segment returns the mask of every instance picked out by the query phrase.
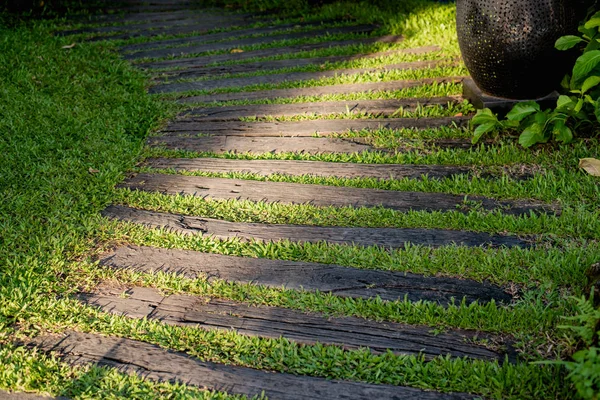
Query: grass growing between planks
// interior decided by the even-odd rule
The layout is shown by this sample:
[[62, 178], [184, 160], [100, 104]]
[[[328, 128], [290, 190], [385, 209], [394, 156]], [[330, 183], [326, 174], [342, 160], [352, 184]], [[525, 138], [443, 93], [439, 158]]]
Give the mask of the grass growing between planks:
[[[147, 39], [81, 44], [63, 50], [73, 39], [51, 37], [56, 23], [46, 22], [0, 30], [0, 155], [0, 180], [3, 197], [0, 208], [0, 388], [43, 392], [77, 398], [149, 398], [230, 398], [221, 393], [208, 393], [177, 384], [161, 384], [99, 368], [70, 368], [55, 359], [10, 345], [13, 339], [46, 332], [61, 332], [69, 328], [137, 339], [186, 352], [201, 359], [307, 375], [474, 393], [490, 398], [571, 398], [571, 389], [559, 367], [534, 365], [525, 362], [564, 355], [574, 343], [555, 329], [563, 316], [574, 313], [574, 303], [568, 296], [583, 293], [584, 269], [600, 255], [596, 181], [576, 171], [576, 159], [597, 154], [598, 143], [580, 141], [569, 148], [523, 151], [509, 139], [468, 151], [421, 148], [398, 154], [308, 155], [304, 154], [220, 155], [229, 158], [300, 159], [370, 163], [474, 164], [478, 167], [513, 168], [538, 165], [532, 181], [517, 181], [507, 177], [378, 181], [374, 180], [272, 176], [268, 180], [402, 190], [481, 194], [499, 198], [532, 198], [548, 202], [558, 201], [563, 208], [562, 215], [513, 217], [494, 213], [400, 213], [383, 209], [324, 208], [234, 201], [207, 201], [197, 198], [112, 190], [139, 158], [143, 138], [179, 107], [170, 106], [145, 93], [146, 76], [134, 70], [110, 51], [116, 44], [143, 42]], [[428, 363], [421, 358], [343, 350], [334, 346], [300, 346], [283, 339], [262, 340], [237, 334], [165, 326], [156, 321], [136, 321], [101, 313], [69, 298], [77, 289], [91, 289], [100, 284], [154, 286], [168, 293], [183, 292], [322, 313], [427, 325], [435, 332], [453, 328], [479, 329], [514, 338], [526, 361], [516, 364], [438, 358]], [[339, 298], [331, 295], [222, 282], [184, 279], [164, 274], [152, 275], [102, 269], [90, 257], [121, 243], [186, 249], [232, 255], [330, 263], [369, 269], [380, 269], [485, 280], [512, 288], [520, 297], [513, 306], [455, 304], [446, 308], [434, 304]], [[338, 245], [224, 241], [193, 237], [103, 220], [97, 213], [110, 201], [143, 208], [242, 221], [353, 226], [437, 227], [538, 236], [532, 249], [472, 249], [450, 246], [434, 249], [412, 246], [394, 251]], [[350, 15], [362, 22], [380, 22], [384, 33], [404, 34], [401, 48], [438, 44], [444, 50], [439, 59], [458, 54], [454, 38], [453, 7], [422, 0], [410, 0], [394, 6], [377, 7], [340, 3], [324, 7], [311, 18]], [[437, 130], [354, 132], [344, 136], [364, 136], [380, 147], [396, 148], [406, 139], [466, 138], [465, 130], [446, 128]], [[465, 74], [461, 66], [400, 73], [370, 74], [318, 82], [336, 84]], [[405, 97], [457, 94], [457, 85], [430, 85], [401, 92]], [[211, 155], [146, 148], [141, 155], [191, 157]], [[326, 99], [383, 98], [381, 92]], [[346, 55], [348, 50], [327, 50], [314, 55]], [[227, 174], [221, 176], [264, 180], [256, 175]], [[257, 86], [252, 89], [307, 86], [293, 83], [279, 86]], [[265, 9], [277, 5], [278, 1], [256, 2]], [[443, 110], [435, 110], [432, 115], [445, 115]]]

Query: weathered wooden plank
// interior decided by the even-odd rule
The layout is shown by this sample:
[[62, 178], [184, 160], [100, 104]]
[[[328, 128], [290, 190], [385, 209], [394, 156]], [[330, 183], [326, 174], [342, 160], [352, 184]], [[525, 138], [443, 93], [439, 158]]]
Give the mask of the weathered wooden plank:
[[369, 299], [379, 297], [386, 301], [402, 301], [405, 297], [410, 301], [429, 301], [441, 304], [449, 304], [453, 298], [464, 299], [469, 303], [474, 302], [486, 303], [492, 300], [502, 303], [511, 303], [511, 297], [497, 286], [463, 279], [440, 277], [429, 277], [410, 273], [353, 268], [336, 265], [291, 261], [229, 256], [184, 250], [129, 246], [122, 246], [107, 254], [101, 260], [102, 265], [117, 269], [123, 269], [147, 273], [161, 272], [175, 274], [190, 279], [205, 278], [210, 282], [216, 279], [247, 284], [256, 284], [271, 287], [332, 293], [338, 296]]
[[272, 43], [277, 41], [310, 38], [332, 34], [350, 34], [371, 33], [376, 27], [372, 25], [359, 25], [355, 26], [348, 26], [313, 30], [306, 32], [298, 32], [246, 38], [221, 42], [207, 43], [181, 47], [151, 50], [135, 52], [123, 55], [124, 59], [153, 58], [164, 58], [174, 56], [180, 56], [188, 54], [201, 53], [234, 49], [240, 47], [259, 45]]
[[447, 126], [467, 126], [471, 118], [464, 116], [458, 117], [414, 118], [339, 119], [269, 122], [221, 121], [198, 121], [193, 117], [176, 119], [168, 124], [161, 132], [161, 136], [171, 136], [197, 134], [201, 133], [214, 136], [277, 137], [312, 137], [317, 134], [322, 136], [353, 131], [388, 129], [429, 129]]
[[[211, 42], [215, 41], [230, 40], [245, 36], [261, 35], [265, 35], [280, 31], [293, 29], [300, 27], [327, 27], [323, 24], [340, 22], [332, 20], [322, 21], [300, 22], [292, 24], [282, 24], [256, 28], [252, 28], [240, 29], [197, 36], [173, 39], [162, 40], [143, 43], [133, 44], [120, 47], [120, 52], [129, 52], [146, 50], [170, 46], [179, 46]], [[177, 24], [179, 20], [174, 23]]]
[[325, 177], [360, 178], [393, 179], [401, 179], [405, 178], [418, 179], [426, 176], [431, 179], [440, 179], [462, 174], [470, 174], [473, 168], [466, 166], [422, 165], [398, 164], [365, 164], [309, 161], [287, 160], [250, 160], [211, 158], [153, 158], [145, 160], [144, 165], [158, 169], [172, 169], [178, 171], [197, 171], [217, 173], [232, 172], [250, 173], [265, 176], [270, 176], [276, 174], [295, 176], [304, 176], [302, 175]]
[[467, 212], [473, 209], [466, 205], [475, 201], [478, 209], [489, 210], [502, 209], [503, 214], [522, 215], [532, 212], [543, 212], [548, 211], [543, 204], [531, 201], [499, 201], [481, 196], [461, 195], [453, 195], [444, 193], [414, 192], [331, 186], [310, 184], [234, 179], [162, 174], [149, 174], [141, 173], [126, 179], [119, 187], [135, 190], [168, 194], [181, 194], [213, 199], [226, 200], [236, 199], [260, 202], [294, 204], [310, 204], [315, 206], [356, 207], [383, 207], [403, 212], [416, 211], [462, 211]]
[[332, 244], [368, 246], [380, 246], [386, 248], [403, 248], [409, 244], [437, 247], [446, 245], [508, 247], [529, 247], [528, 242], [514, 236], [500, 235], [491, 235], [486, 233], [438, 229], [402, 228], [325, 227], [277, 224], [243, 223], [141, 210], [124, 206], [111, 205], [102, 211], [102, 216], [123, 221], [145, 225], [154, 228], [162, 228], [184, 234], [211, 236], [222, 240], [234, 238], [244, 240], [273, 241], [288, 240], [295, 242], [327, 242]]
[[[281, 153], [292, 152], [314, 154], [336, 153], [349, 154], [377, 149], [369, 145], [352, 140], [329, 138], [295, 137], [255, 137], [221, 136], [191, 137], [166, 136], [164, 137], [150, 137], [147, 141], [148, 145], [167, 148], [200, 152], [210, 152], [218, 154], [227, 152], [246, 153]], [[386, 148], [380, 151], [388, 151]]]
[[335, 77], [342, 75], [354, 75], [388, 71], [433, 68], [443, 63], [439, 61], [416, 61], [379, 66], [374, 68], [338, 69], [314, 72], [288, 72], [244, 77], [215, 79], [206, 79], [198, 81], [173, 83], [164, 83], [153, 86], [149, 88], [149, 93], [153, 94], [158, 93], [169, 93], [199, 90], [212, 90], [228, 88], [236, 88], [266, 84], [279, 84], [287, 82], [298, 82], [316, 80]]
[[477, 396], [454, 393], [445, 394], [398, 386], [369, 384], [356, 382], [328, 380], [319, 378], [264, 371], [243, 367], [201, 361], [182, 353], [166, 350], [154, 345], [129, 339], [102, 336], [69, 331], [64, 335], [42, 336], [31, 340], [26, 344], [45, 352], [54, 352], [61, 356], [64, 361], [76, 365], [94, 364], [116, 368], [127, 373], [136, 373], [149, 379], [160, 381], [179, 382], [209, 390], [223, 391], [232, 394], [259, 396], [263, 393], [270, 399], [288, 400], [317, 399], [346, 399], [365, 400], [380, 399], [427, 400], [472, 399]]
[[52, 397], [44, 396], [32, 393], [18, 392], [7, 392], [0, 389], [0, 400], [68, 400], [64, 397]]
[[229, 101], [250, 100], [275, 99], [280, 98], [292, 98], [304, 96], [321, 96], [326, 95], [394, 91], [426, 85], [446, 83], [458, 83], [462, 82], [463, 77], [451, 77], [449, 78], [431, 78], [419, 80], [406, 80], [366, 83], [333, 85], [319, 86], [303, 88], [283, 89], [265, 90], [246, 92], [220, 93], [185, 97], [178, 100], [178, 102], [185, 103], [204, 103]]
[[[252, 62], [248, 63], [201, 67], [187, 68], [189, 69], [161, 73], [160, 77], [163, 80], [215, 77], [213, 78], [220, 79], [219, 75], [230, 74], [253, 73], [260, 71], [264, 71], [307, 66], [322, 66], [327, 63], [335, 63], [354, 60], [366, 59], [370, 59], [397, 55], [405, 52], [394, 50], [365, 54], [358, 54], [347, 56], [333, 56], [310, 58], [297, 58], [277, 60], [272, 60]], [[435, 45], [430, 48], [435, 50]]]
[[401, 109], [405, 111], [413, 111], [419, 106], [430, 106], [434, 105], [445, 106], [449, 104], [459, 104], [462, 100], [461, 96], [449, 96], [445, 97], [415, 98], [405, 98], [385, 100], [332, 101], [326, 102], [297, 103], [287, 104], [257, 104], [233, 106], [193, 108], [182, 112], [180, 117], [187, 118], [191, 117], [195, 121], [233, 121], [249, 117], [263, 118], [269, 116], [294, 116], [307, 114], [312, 115], [351, 114], [368, 114], [374, 116], [393, 116]]
[[388, 35], [388, 36], [369, 38], [363, 38], [348, 40], [342, 40], [309, 44], [302, 44], [280, 47], [231, 53], [201, 56], [190, 58], [179, 58], [171, 60], [165, 60], [146, 63], [141, 63], [135, 64], [135, 66], [148, 69], [163, 68], [190, 68], [208, 65], [209, 64], [246, 60], [251, 58], [270, 57], [277, 55], [283, 55], [292, 56], [297, 53], [307, 51], [337, 47], [360, 45], [367, 45], [377, 43], [396, 43], [402, 41], [402, 36]]
[[505, 352], [489, 350], [482, 346], [466, 342], [476, 337], [485, 338], [475, 332], [461, 331], [453, 331], [436, 335], [432, 334], [429, 327], [422, 326], [418, 327], [396, 323], [371, 321], [359, 318], [328, 318], [318, 313], [306, 313], [284, 308], [265, 306], [254, 306], [228, 300], [182, 295], [162, 296], [156, 289], [135, 287], [126, 291], [114, 289], [104, 289], [99, 293], [81, 293], [75, 297], [83, 303], [98, 307], [104, 311], [137, 319], [154, 319], [170, 325], [198, 328], [209, 330], [233, 330], [240, 334], [275, 339], [283, 337], [301, 344], [310, 345], [318, 343], [329, 345], [336, 345], [349, 350], [368, 348], [375, 353], [390, 351], [396, 354], [421, 355], [430, 360], [438, 356], [465, 357], [475, 359], [504, 361]]

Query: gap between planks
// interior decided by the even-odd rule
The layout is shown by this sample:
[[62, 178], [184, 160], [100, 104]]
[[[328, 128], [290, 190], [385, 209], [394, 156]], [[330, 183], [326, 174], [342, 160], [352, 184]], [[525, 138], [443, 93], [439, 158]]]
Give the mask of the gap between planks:
[[424, 326], [413, 326], [388, 322], [376, 322], [354, 317], [329, 317], [316, 313], [307, 313], [279, 307], [251, 305], [228, 300], [179, 294], [164, 297], [157, 289], [138, 287], [126, 289], [102, 288], [96, 292], [79, 294], [74, 296], [84, 304], [99, 307], [102, 311], [135, 319], [156, 320], [169, 325], [210, 330], [233, 331], [242, 335], [273, 339], [283, 338], [305, 345], [321, 344], [338, 346], [347, 350], [367, 348], [374, 353], [379, 354], [390, 351], [398, 355], [424, 356], [427, 361], [439, 356], [446, 356], [503, 362], [507, 354], [501, 351], [494, 351], [473, 342], [477, 339], [498, 343], [499, 338], [475, 332], [453, 330], [445, 333], [437, 334], [430, 333], [431, 328]]
[[110, 205], [100, 213], [105, 217], [126, 222], [144, 225], [151, 228], [160, 228], [180, 234], [205, 236], [223, 240], [234, 239], [245, 241], [254, 241], [275, 242], [285, 240], [302, 243], [316, 243], [323, 242], [342, 245], [375, 246], [391, 249], [404, 248], [408, 245], [420, 245], [432, 247], [449, 246], [453, 245], [473, 247], [487, 246], [496, 247], [531, 247], [530, 241], [507, 235], [492, 235], [488, 233], [439, 229], [405, 228], [388, 228], [332, 227], [234, 222], [222, 220], [149, 211], [118, 205]]
[[124, 338], [107, 337], [96, 334], [68, 331], [60, 335], [47, 335], [28, 340], [25, 344], [42, 352], [53, 352], [59, 355], [64, 361], [73, 365], [86, 365], [93, 364], [116, 368], [125, 373], [136, 373], [145, 378], [159, 381], [178, 382], [208, 390], [213, 390], [248, 396], [260, 396], [264, 393], [268, 398], [283, 400], [306, 400], [341, 399], [368, 400], [374, 399], [389, 400], [397, 399], [410, 400], [459, 400], [480, 398], [479, 396], [457, 393], [439, 393], [412, 388], [388, 385], [378, 385], [359, 382], [329, 380], [321, 378], [259, 370], [250, 368], [202, 361], [180, 352], [170, 351], [151, 344]]

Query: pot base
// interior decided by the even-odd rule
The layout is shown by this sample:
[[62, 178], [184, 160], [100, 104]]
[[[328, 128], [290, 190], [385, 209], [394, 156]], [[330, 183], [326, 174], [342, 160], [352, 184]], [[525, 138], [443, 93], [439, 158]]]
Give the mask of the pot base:
[[465, 78], [463, 81], [463, 97], [471, 102], [475, 108], [479, 109], [488, 108], [501, 117], [505, 116], [512, 108], [515, 104], [528, 101], [535, 101], [539, 103], [543, 109], [556, 107], [556, 102], [559, 96], [558, 92], [554, 91], [546, 96], [540, 98], [527, 100], [511, 99], [492, 96], [485, 93], [476, 85], [472, 78]]

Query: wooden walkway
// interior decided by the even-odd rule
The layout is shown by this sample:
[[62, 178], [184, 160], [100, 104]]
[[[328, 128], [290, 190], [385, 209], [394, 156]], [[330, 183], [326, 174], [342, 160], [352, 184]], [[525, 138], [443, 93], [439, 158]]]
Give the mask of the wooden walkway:
[[[138, 191], [224, 200], [311, 205], [317, 207], [371, 207], [407, 212], [468, 212], [475, 203], [478, 209], [515, 215], [559, 213], [553, 205], [527, 201], [504, 201], [465, 193], [457, 194], [388, 190], [263, 180], [275, 175], [374, 179], [391, 181], [405, 179], [448, 179], [475, 174], [474, 166], [334, 163], [322, 161], [218, 158], [219, 154], [275, 155], [279, 153], [314, 154], [394, 154], [403, 148], [382, 148], [353, 133], [381, 129], [426, 129], [466, 125], [468, 117], [408, 118], [396, 115], [400, 108], [409, 112], [424, 106], [450, 107], [463, 101], [459, 96], [432, 98], [393, 98], [396, 91], [429, 85], [461, 82], [462, 76], [364, 83], [255, 90], [258, 86], [380, 71], [417, 70], [456, 63], [452, 60], [393, 63], [380, 68], [329, 69], [315, 72], [281, 72], [281, 68], [318, 65], [404, 53], [425, 55], [439, 50], [435, 43], [421, 48], [328, 57], [297, 56], [314, 50], [355, 45], [402, 43], [402, 36], [368, 36], [378, 27], [338, 21], [252, 27], [252, 17], [192, 9], [190, 1], [159, 1], [153, 6], [132, 5], [125, 15], [103, 17], [101, 21], [128, 24], [88, 28], [63, 34], [90, 33], [93, 40], [180, 35], [188, 36], [126, 45], [121, 48], [123, 58], [154, 74], [150, 93], [175, 94], [170, 101], [192, 105], [147, 141], [147, 147], [194, 152], [195, 158], [150, 158], [140, 164], [149, 172], [131, 174], [119, 187]], [[350, 349], [368, 348], [375, 353], [422, 355], [429, 360], [438, 356], [463, 357], [479, 360], [517, 362], [508, 339], [481, 332], [450, 330], [434, 336], [428, 327], [352, 318], [336, 318], [279, 307], [249, 305], [243, 302], [186, 295], [165, 296], [153, 289], [133, 287], [126, 290], [108, 289], [80, 293], [77, 300], [110, 313], [196, 329], [235, 331], [242, 335], [269, 338], [285, 338], [304, 345], [319, 343]], [[497, 285], [454, 277], [430, 276], [327, 264], [222, 255], [185, 250], [123, 245], [102, 256], [101, 267], [149, 274], [164, 273], [191, 279], [198, 278], [330, 294], [358, 299], [425, 301], [446, 306], [454, 301], [512, 304], [512, 293]], [[191, 356], [135, 340], [74, 332], [39, 337], [26, 344], [44, 351], [57, 351], [68, 363], [108, 365], [158, 380], [177, 381], [209, 390], [252, 396], [264, 393], [271, 399], [468, 399], [478, 397], [462, 393], [445, 393], [361, 382], [336, 381], [202, 361]], [[153, 211], [115, 204], [102, 211], [106, 218], [192, 235], [208, 236], [220, 240], [310, 242], [395, 249], [407, 246], [530, 247], [537, 239], [516, 236], [506, 232], [493, 234], [445, 229], [287, 225], [240, 222]], [[380, 93], [382, 100], [299, 102], [288, 104], [225, 104], [221, 102], [298, 98], [304, 96]], [[432, 147], [469, 147], [468, 139], [434, 139], [424, 145]], [[362, 34], [354, 40], [336, 40], [338, 34]], [[252, 174], [252, 179], [234, 179], [225, 175], [236, 173]], [[286, 44], [285, 40], [296, 40], [312, 38], [309, 44]], [[500, 345], [493, 349], [482, 345], [482, 338]], [[283, 59], [259, 60], [276, 55]], [[225, 91], [231, 88], [246, 88], [241, 91]]]

